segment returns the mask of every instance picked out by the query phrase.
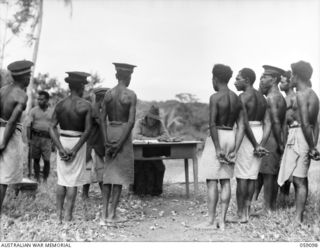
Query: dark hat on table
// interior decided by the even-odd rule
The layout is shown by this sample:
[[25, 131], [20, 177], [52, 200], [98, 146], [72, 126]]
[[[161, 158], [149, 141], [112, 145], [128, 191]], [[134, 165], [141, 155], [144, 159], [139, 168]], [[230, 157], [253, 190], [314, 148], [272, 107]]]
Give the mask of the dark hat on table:
[[269, 75], [278, 75], [280, 76], [284, 74], [285, 72], [286, 71], [280, 68], [268, 65], [264, 65], [261, 67], [263, 67], [265, 71], [264, 70], [264, 74]]
[[147, 114], [146, 113], [146, 117], [149, 117], [157, 120], [161, 120], [160, 118], [160, 114], [159, 107], [154, 105], [152, 105], [149, 110]]
[[134, 71], [132, 70], [137, 66], [133, 65], [132, 65], [124, 63], [113, 63], [117, 72], [126, 73], [130, 74]]
[[90, 74], [84, 72], [74, 71], [69, 71], [71, 72], [66, 72], [68, 75], [69, 76], [65, 78], [65, 81], [68, 83], [79, 83], [86, 84], [88, 83], [87, 78]]
[[94, 88], [93, 91], [94, 94], [97, 95], [105, 94], [110, 88], [104, 88], [100, 87], [98, 88]]
[[31, 68], [34, 64], [33, 62], [26, 60], [22, 60], [20, 61], [16, 61], [8, 65], [7, 68], [11, 73], [12, 76], [16, 76], [20, 75], [29, 74], [31, 72]]

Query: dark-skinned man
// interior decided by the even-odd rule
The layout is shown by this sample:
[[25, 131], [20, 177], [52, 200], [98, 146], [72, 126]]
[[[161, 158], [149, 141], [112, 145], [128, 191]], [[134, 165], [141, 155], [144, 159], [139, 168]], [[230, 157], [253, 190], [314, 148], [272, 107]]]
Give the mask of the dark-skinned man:
[[104, 163], [104, 158], [105, 152], [103, 136], [102, 132], [102, 128], [100, 124], [100, 120], [101, 106], [104, 96], [108, 88], [95, 88], [90, 96], [91, 96], [90, 100], [92, 105], [92, 127], [90, 135], [87, 141], [87, 152], [86, 159], [87, 163], [86, 172], [86, 179], [87, 183], [83, 187], [82, 195], [83, 199], [89, 199], [89, 192], [90, 184], [93, 183], [98, 182], [98, 183], [102, 192], [103, 179]]
[[265, 147], [269, 152], [269, 154], [263, 157], [256, 186], [256, 191], [254, 197], [257, 201], [260, 190], [264, 185], [264, 209], [268, 211], [274, 211], [276, 208], [276, 204], [278, 189], [277, 178], [279, 170], [281, 158], [284, 149], [283, 136], [283, 127], [285, 122], [286, 108], [286, 102], [278, 87], [281, 77], [286, 72], [283, 70], [274, 66], [264, 65], [264, 71], [260, 79], [260, 91], [266, 96], [267, 104], [267, 108], [270, 114], [271, 124], [266, 126], [266, 131], [269, 135]]
[[26, 107], [27, 99], [26, 89], [29, 83], [31, 75], [31, 68], [34, 64], [30, 61], [25, 60], [21, 61], [17, 61], [10, 64], [7, 67], [11, 74], [13, 79], [13, 83], [6, 85], [0, 89], [0, 216], [2, 211], [2, 205], [6, 194], [7, 186], [11, 184], [21, 183], [23, 176], [23, 159], [21, 156], [23, 153], [22, 131], [21, 116]]
[[[121, 222], [125, 221], [124, 218], [117, 216], [116, 211], [119, 201], [122, 189], [122, 186], [128, 186], [134, 183], [134, 164], [133, 147], [131, 133], [134, 126], [135, 120], [136, 105], [137, 99], [136, 95], [132, 90], [128, 89], [131, 79], [131, 75], [135, 66], [123, 63], [113, 63], [115, 66], [118, 84], [106, 93], [102, 105], [101, 124], [103, 128], [103, 132], [105, 143], [106, 152], [105, 153], [105, 169], [103, 179], [103, 207], [101, 224]], [[112, 203], [109, 210], [109, 205], [111, 193], [112, 191]]]
[[316, 160], [320, 160], [320, 154], [316, 147], [318, 139], [319, 133], [318, 121], [317, 121], [319, 109], [319, 100], [315, 92], [312, 90], [310, 82], [313, 70], [310, 64], [304, 61], [299, 61], [299, 62], [291, 64], [292, 74], [291, 80], [292, 84], [296, 89], [296, 104], [293, 105], [294, 117], [295, 120], [289, 125], [289, 131], [287, 140], [279, 171], [278, 183], [281, 187], [288, 179], [292, 178], [293, 183], [295, 190], [295, 201], [296, 209], [295, 222], [300, 225], [303, 221], [303, 216], [308, 194], [308, 172], [310, 165], [310, 159]]
[[221, 189], [220, 197], [221, 201], [221, 216], [219, 226], [221, 230], [225, 230], [226, 215], [230, 201], [231, 193], [230, 179], [233, 178], [235, 154], [234, 152], [236, 145], [236, 133], [234, 126], [239, 116], [241, 108], [241, 104], [237, 95], [228, 88], [228, 83], [232, 75], [232, 71], [230, 67], [222, 64], [217, 64], [213, 66], [212, 75], [212, 81], [213, 87], [216, 92], [210, 98], [209, 113], [210, 117], [209, 125], [210, 135], [207, 139], [200, 163], [201, 166], [200, 175], [206, 177], [207, 187], [209, 221], [196, 226], [196, 229], [204, 229], [217, 228], [218, 224], [215, 219], [216, 217], [216, 209], [219, 198], [218, 184], [220, 181]]
[[240, 134], [244, 135], [239, 149], [236, 148], [237, 152], [237, 158], [235, 164], [235, 172], [234, 172], [237, 182], [237, 188], [236, 192], [238, 209], [239, 222], [243, 223], [248, 222], [250, 209], [255, 187], [255, 183], [260, 169], [261, 161], [261, 157], [268, 151], [262, 146], [266, 139], [266, 134], [263, 130], [263, 123], [270, 123], [267, 111], [267, 104], [265, 99], [261, 93], [254, 89], [253, 84], [255, 82], [256, 76], [253, 70], [249, 68], [244, 68], [237, 74], [235, 85], [238, 91], [244, 91], [239, 95], [242, 106], [243, 120], [244, 126], [239, 128], [244, 129], [244, 131], [239, 130]]
[[[85, 185], [86, 155], [86, 142], [90, 134], [92, 122], [92, 115], [91, 104], [82, 98], [85, 84], [87, 84], [87, 78], [89, 74], [82, 72], [67, 72], [68, 76], [65, 80], [69, 85], [70, 91], [70, 95], [57, 104], [54, 111], [50, 127], [50, 134], [58, 150], [57, 159], [57, 174], [58, 178], [57, 195], [57, 212], [59, 222], [62, 222], [63, 214], [64, 201], [66, 198], [65, 213], [65, 221], [71, 221], [77, 193], [77, 187]], [[58, 130], [58, 124], [61, 129]]]
[[33, 160], [34, 171], [34, 175], [37, 181], [40, 182], [40, 162], [41, 156], [44, 162], [43, 173], [43, 181], [46, 182], [49, 175], [50, 169], [50, 159], [52, 147], [52, 143], [49, 132], [49, 128], [51, 120], [53, 109], [49, 105], [49, 100], [50, 96], [48, 92], [44, 91], [38, 91], [38, 106], [32, 108], [29, 114], [27, 125], [27, 132], [29, 140], [31, 152], [31, 156]]
[[[285, 146], [288, 135], [288, 131], [290, 126], [294, 121], [294, 115], [293, 106], [296, 105], [296, 94], [293, 86], [290, 79], [292, 74], [290, 70], [284, 73], [281, 78], [280, 89], [281, 91], [285, 92], [286, 108], [286, 117], [285, 124], [283, 127], [283, 138], [284, 144]], [[280, 187], [279, 200], [280, 206], [285, 207], [288, 205], [289, 199], [290, 187], [291, 183], [289, 179]]]

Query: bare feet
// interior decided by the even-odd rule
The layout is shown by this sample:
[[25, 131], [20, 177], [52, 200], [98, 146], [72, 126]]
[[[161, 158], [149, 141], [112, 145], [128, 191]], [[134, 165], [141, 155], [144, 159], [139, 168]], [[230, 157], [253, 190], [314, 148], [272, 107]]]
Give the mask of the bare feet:
[[114, 216], [113, 217], [109, 217], [105, 220], [109, 223], [122, 223], [127, 221], [127, 219], [122, 217]]
[[193, 227], [197, 230], [210, 230], [217, 229], [218, 225], [217, 221], [213, 222], [209, 222], [208, 221], [201, 223]]

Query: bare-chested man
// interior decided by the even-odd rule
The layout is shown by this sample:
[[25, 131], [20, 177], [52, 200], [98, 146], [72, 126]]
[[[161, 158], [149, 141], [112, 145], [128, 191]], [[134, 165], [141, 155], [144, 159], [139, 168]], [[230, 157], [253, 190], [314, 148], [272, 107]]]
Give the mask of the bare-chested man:
[[299, 61], [299, 62], [291, 64], [292, 74], [291, 81], [296, 90], [296, 98], [297, 102], [293, 105], [294, 117], [295, 120], [289, 126], [289, 132], [285, 149], [281, 163], [278, 179], [278, 183], [281, 187], [287, 179], [292, 177], [295, 190], [295, 196], [296, 212], [295, 221], [299, 224], [303, 222], [303, 215], [308, 193], [308, 171], [310, 164], [310, 159], [319, 160], [320, 158], [320, 154], [316, 147], [318, 139], [319, 133], [318, 121], [317, 120], [319, 109], [319, 100], [316, 94], [311, 88], [310, 80], [313, 70], [310, 64], [304, 61]]
[[256, 186], [256, 190], [254, 199], [257, 199], [262, 186], [264, 186], [264, 207], [267, 211], [276, 210], [276, 202], [278, 190], [277, 178], [279, 170], [281, 157], [284, 149], [283, 136], [283, 129], [286, 111], [286, 102], [279, 90], [278, 85], [281, 79], [281, 75], [285, 74], [285, 71], [276, 67], [265, 65], [263, 65], [264, 71], [260, 79], [260, 91], [266, 96], [267, 104], [267, 108], [269, 112], [271, 122], [266, 125], [266, 132], [270, 134], [264, 147], [269, 151], [269, 154], [263, 157]]
[[219, 225], [222, 230], [225, 228], [225, 222], [231, 194], [230, 180], [233, 176], [234, 170], [234, 155], [236, 136], [234, 126], [238, 118], [241, 108], [241, 104], [237, 95], [228, 88], [228, 83], [232, 75], [232, 71], [230, 67], [222, 64], [217, 64], [213, 66], [212, 75], [212, 81], [213, 87], [216, 92], [210, 98], [209, 112], [210, 118], [209, 124], [210, 136], [207, 138], [201, 160], [201, 168], [206, 177], [208, 193], [208, 205], [209, 221], [196, 226], [196, 228], [201, 229], [216, 228], [218, 223], [215, 222], [216, 214], [216, 209], [219, 198], [218, 186], [218, 182], [220, 182], [221, 188], [221, 216]]
[[[255, 183], [260, 169], [261, 161], [261, 156], [267, 152], [261, 145], [266, 139], [266, 135], [263, 131], [263, 122], [269, 122], [266, 116], [267, 104], [265, 99], [262, 94], [252, 87], [254, 82], [255, 82], [256, 76], [253, 70], [249, 68], [244, 68], [237, 74], [235, 85], [238, 91], [244, 91], [240, 96], [242, 106], [243, 120], [244, 126], [239, 128], [240, 133], [244, 134], [240, 147], [237, 154], [237, 158], [235, 164], [235, 176], [237, 180], [237, 188], [236, 192], [237, 200], [239, 221], [243, 223], [248, 222], [250, 208], [255, 188]], [[244, 128], [244, 132], [240, 130]]]
[[[117, 216], [116, 212], [123, 185], [128, 186], [134, 182], [134, 163], [133, 148], [131, 134], [133, 126], [134, 128], [137, 97], [135, 93], [127, 88], [129, 86], [131, 79], [131, 75], [135, 66], [122, 63], [114, 63], [117, 72], [116, 76], [118, 83], [115, 87], [109, 90], [105, 95], [102, 106], [101, 123], [102, 124], [106, 150], [105, 156], [106, 160], [105, 170], [103, 178], [103, 208], [101, 224], [109, 223], [122, 222], [126, 219]], [[110, 210], [109, 205], [112, 190], [112, 202]]]
[[21, 156], [23, 152], [22, 134], [22, 126], [20, 122], [21, 116], [26, 107], [27, 100], [26, 89], [30, 81], [32, 62], [24, 60], [14, 62], [8, 65], [8, 69], [11, 73], [13, 80], [14, 80], [12, 84], [7, 85], [0, 89], [0, 214], [1, 216], [2, 205], [6, 192], [8, 184], [13, 184], [21, 182], [23, 177], [23, 159]]
[[[90, 134], [91, 126], [92, 123], [91, 104], [82, 98], [84, 89], [84, 85], [88, 83], [86, 79], [89, 75], [89, 74], [82, 72], [67, 72], [68, 76], [65, 80], [69, 85], [70, 91], [70, 95], [57, 104], [53, 113], [50, 129], [50, 134], [58, 150], [57, 159], [57, 174], [58, 178], [57, 195], [57, 213], [59, 222], [62, 222], [64, 201], [66, 197], [66, 205], [65, 220], [68, 221], [72, 220], [72, 214], [77, 193], [77, 187], [85, 184], [86, 156], [86, 142]], [[60, 129], [56, 128], [59, 124]]]
[[[286, 142], [288, 134], [288, 129], [292, 124], [294, 121], [294, 115], [293, 106], [296, 105], [296, 95], [292, 84], [290, 78], [291, 80], [291, 71], [289, 70], [284, 73], [281, 78], [280, 89], [281, 91], [285, 92], [286, 96], [285, 95], [286, 105], [286, 113], [285, 124], [283, 127], [283, 138], [284, 144], [285, 146]], [[291, 183], [288, 179], [280, 188], [279, 201], [280, 205], [284, 206], [285, 207], [288, 203], [289, 199], [290, 187]]]

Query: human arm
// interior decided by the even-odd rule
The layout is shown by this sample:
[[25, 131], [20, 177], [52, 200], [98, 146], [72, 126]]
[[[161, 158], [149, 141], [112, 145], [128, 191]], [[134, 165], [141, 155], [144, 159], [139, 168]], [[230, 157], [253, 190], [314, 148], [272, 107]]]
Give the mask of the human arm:
[[248, 100], [247, 101], [247, 97], [245, 94], [241, 94], [240, 97], [241, 104], [243, 112], [243, 121], [245, 134], [246, 134], [249, 140], [253, 146], [255, 150], [258, 148], [258, 144], [254, 136], [251, 128], [249, 124], [249, 120], [247, 110], [246, 104], [245, 104]]
[[74, 160], [73, 159], [82, 146], [88, 139], [91, 132], [92, 124], [92, 105], [86, 102], [82, 102], [80, 108], [84, 108], [85, 110], [85, 129], [81, 136], [79, 140], [71, 150], [69, 153], [70, 157], [70, 160]]
[[56, 110], [57, 110], [58, 105], [57, 105], [53, 112], [53, 113], [49, 127], [49, 130], [50, 136], [53, 142], [57, 148], [59, 153], [59, 154], [63, 160], [68, 160], [69, 158], [69, 157], [66, 150], [65, 150], [60, 141], [59, 138], [57, 127], [58, 123], [57, 114]]
[[225, 157], [225, 155], [223, 151], [221, 149], [219, 141], [218, 133], [217, 129], [216, 120], [218, 114], [217, 103], [216, 95], [214, 94], [210, 97], [209, 112], [209, 129], [211, 138], [215, 147], [216, 153], [217, 158], [220, 159], [224, 157]]
[[107, 149], [106, 153], [108, 153], [112, 158], [116, 157], [116, 156], [121, 149], [122, 149], [123, 145], [130, 135], [133, 128], [135, 122], [136, 106], [137, 99], [136, 94], [132, 92], [130, 95], [130, 100], [129, 115], [128, 119], [127, 124], [124, 128], [124, 129], [120, 138], [116, 143], [112, 143]]
[[2, 143], [0, 143], [0, 153], [5, 150], [16, 128], [16, 126], [21, 117], [22, 113], [25, 109], [26, 108], [27, 96], [26, 96], [19, 98], [8, 121], [7, 122], [4, 132], [3, 136]]

